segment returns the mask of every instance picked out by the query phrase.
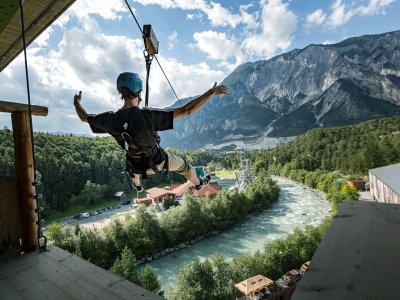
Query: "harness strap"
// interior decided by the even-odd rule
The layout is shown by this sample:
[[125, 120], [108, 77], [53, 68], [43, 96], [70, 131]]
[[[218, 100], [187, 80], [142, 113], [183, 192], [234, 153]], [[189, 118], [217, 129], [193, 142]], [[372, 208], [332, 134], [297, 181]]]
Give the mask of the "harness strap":
[[[153, 161], [154, 155], [154, 151], [161, 152], [165, 154], [163, 156], [164, 160], [164, 164], [163, 169], [166, 170], [165, 174], [167, 173], [169, 168], [168, 163], [168, 157], [158, 143], [154, 145], [150, 151], [150, 154], [146, 153], [142, 148], [133, 143], [128, 132], [122, 132], [121, 136], [122, 136], [125, 142], [125, 150], [127, 154], [127, 166], [133, 169], [135, 164], [140, 166], [140, 171], [143, 179], [147, 179], [147, 174], [146, 172], [149, 168], [153, 170], [154, 173], [158, 173], [161, 171], [157, 167], [156, 163]], [[132, 145], [140, 150], [132, 154], [129, 150]], [[132, 157], [132, 160], [128, 159]], [[139, 160], [139, 162], [137, 161], [134, 160]], [[156, 150], [153, 148], [157, 148]]]

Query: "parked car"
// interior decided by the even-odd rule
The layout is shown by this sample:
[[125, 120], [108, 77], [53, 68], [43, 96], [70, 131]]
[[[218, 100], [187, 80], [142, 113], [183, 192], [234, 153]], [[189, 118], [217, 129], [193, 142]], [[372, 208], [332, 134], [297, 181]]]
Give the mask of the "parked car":
[[82, 213], [80, 216], [80, 219], [89, 218], [90, 217], [89, 213], [85, 212], [86, 213]]
[[131, 201], [130, 200], [126, 200], [122, 202], [122, 205], [126, 205], [131, 204]]

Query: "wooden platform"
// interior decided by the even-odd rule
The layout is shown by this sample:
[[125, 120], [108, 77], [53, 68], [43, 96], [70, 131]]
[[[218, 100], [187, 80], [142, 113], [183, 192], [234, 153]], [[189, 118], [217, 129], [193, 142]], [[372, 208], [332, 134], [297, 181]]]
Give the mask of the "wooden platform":
[[33, 252], [14, 258], [0, 261], [0, 299], [41, 299], [56, 299], [58, 300], [67, 299], [163, 299], [163, 298], [86, 261], [59, 248], [51, 245], [46, 252]]
[[292, 298], [293, 300], [338, 299], [400, 299], [400, 205], [369, 202], [362, 201], [358, 202], [345, 201], [340, 208], [337, 215], [318, 248], [311, 261], [310, 266], [300, 281]]

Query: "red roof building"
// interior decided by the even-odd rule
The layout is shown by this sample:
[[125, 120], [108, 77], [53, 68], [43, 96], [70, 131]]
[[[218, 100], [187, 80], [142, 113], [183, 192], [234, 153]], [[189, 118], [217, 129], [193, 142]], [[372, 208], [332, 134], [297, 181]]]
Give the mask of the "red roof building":
[[177, 186], [170, 191], [166, 189], [162, 188], [154, 187], [146, 191], [148, 197], [134, 199], [135, 204], [141, 204], [150, 205], [153, 203], [157, 203], [162, 202], [167, 199], [174, 199], [177, 197], [182, 197], [185, 192], [191, 192], [193, 196], [198, 197], [203, 197], [207, 195], [211, 196], [215, 196], [219, 193], [221, 189], [220, 185], [216, 182], [211, 182], [203, 187], [201, 190], [197, 190], [194, 188], [194, 184], [189, 181], [185, 183]]
[[207, 195], [207, 194], [211, 196], [215, 196], [219, 193], [221, 189], [220, 185], [216, 182], [211, 182], [203, 187], [201, 190], [196, 190], [193, 183], [189, 181], [187, 181], [187, 182], [178, 186], [171, 190], [171, 193], [173, 193], [178, 197], [182, 197], [185, 192], [189, 191], [196, 197], [203, 197]]
[[147, 198], [153, 199], [156, 202], [162, 202], [167, 199], [175, 199], [176, 195], [173, 191], [170, 191], [162, 188], [154, 187], [152, 188], [151, 188], [146, 191], [147, 195]]
[[151, 205], [153, 201], [151, 198], [146, 197], [144, 198], [138, 198], [134, 199], [134, 202], [137, 204], [145, 204], [147, 206]]

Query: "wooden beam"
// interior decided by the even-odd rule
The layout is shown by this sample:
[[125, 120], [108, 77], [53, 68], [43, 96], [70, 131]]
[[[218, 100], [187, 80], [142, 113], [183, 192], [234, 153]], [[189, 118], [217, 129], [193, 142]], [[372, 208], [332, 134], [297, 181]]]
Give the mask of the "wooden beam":
[[[0, 112], [5, 112], [9, 113], [18, 112], [22, 111], [27, 112], [29, 111], [29, 106], [26, 104], [16, 103], [10, 102], [0, 101]], [[31, 111], [33, 115], [40, 116], [47, 116], [48, 112], [48, 108], [43, 106], [31, 105]]]
[[17, 183], [17, 187], [20, 204], [21, 228], [21, 251], [24, 252], [35, 250], [37, 246], [38, 234], [37, 215], [35, 211], [36, 207], [36, 201], [34, 197], [35, 190], [32, 184], [34, 180], [34, 171], [31, 130], [29, 117], [29, 113], [25, 111], [16, 111], [12, 113], [12, 119], [15, 159], [15, 167]]

